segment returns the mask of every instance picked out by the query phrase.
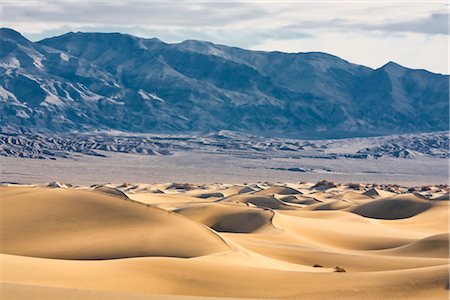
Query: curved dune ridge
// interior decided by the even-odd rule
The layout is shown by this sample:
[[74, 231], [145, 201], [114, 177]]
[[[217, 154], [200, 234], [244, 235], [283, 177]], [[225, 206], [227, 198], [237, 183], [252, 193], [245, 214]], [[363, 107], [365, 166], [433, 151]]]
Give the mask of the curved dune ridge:
[[448, 192], [443, 195], [439, 196], [435, 198], [432, 199], [434, 200], [445, 201], [449, 201], [450, 199], [450, 195]]
[[375, 188], [371, 188], [368, 190], [361, 194], [367, 196], [374, 198], [381, 197], [387, 197], [395, 195], [395, 193], [390, 192]]
[[414, 241], [406, 245], [384, 251], [387, 253], [394, 255], [406, 256], [425, 257], [448, 258], [450, 249], [449, 248], [449, 233], [443, 233], [430, 236], [417, 241]]
[[302, 194], [301, 192], [293, 188], [286, 186], [275, 186], [267, 189], [261, 190], [254, 193], [256, 195], [271, 195], [276, 194], [285, 195]]
[[234, 195], [219, 201], [221, 202], [238, 203], [243, 203], [253, 205], [260, 208], [279, 209], [283, 210], [296, 209], [291, 206], [286, 204], [272, 196], [251, 194], [252, 195]]
[[230, 250], [221, 238], [202, 225], [173, 213], [122, 199], [118, 197], [92, 191], [33, 188], [31, 192], [27, 189], [18, 187], [5, 194], [2, 190], [1, 204], [2, 210], [0, 251], [3, 253], [48, 258], [69, 259], [104, 259], [149, 256], [192, 257]]
[[342, 201], [331, 201], [333, 202], [323, 203], [319, 203], [307, 206], [304, 210], [318, 211], [321, 210], [340, 210], [352, 207], [352, 204]]
[[342, 200], [346, 201], [350, 203], [356, 203], [367, 202], [373, 200], [373, 198], [366, 195], [363, 194], [365, 193], [360, 193], [353, 191], [346, 191], [344, 192], [334, 196], [331, 196], [330, 199]]
[[379, 199], [366, 203], [360, 205], [354, 208], [351, 208], [349, 211], [365, 217], [380, 219], [399, 219], [411, 217], [423, 212], [435, 205], [430, 201], [418, 196], [414, 194], [406, 194]]
[[125, 193], [118, 189], [105, 186], [98, 186], [100, 187], [96, 187], [92, 190], [99, 192], [105, 193], [106, 194], [116, 196], [125, 199], [129, 199], [127, 195]]
[[288, 196], [280, 197], [279, 199], [284, 202], [303, 205], [308, 205], [320, 203], [324, 203], [312, 197], [308, 197], [301, 195], [290, 195]]
[[208, 299], [442, 299], [448, 299], [449, 263], [449, 216], [448, 185], [409, 187], [358, 183], [344, 184], [322, 181], [318, 183], [280, 183], [220, 184], [166, 183], [156, 184], [136, 183], [110, 184], [81, 187], [55, 182], [47, 186], [0, 185], [0, 286], [2, 299], [197, 299], [201, 297]]
[[219, 232], [252, 233], [267, 229], [273, 229], [274, 227], [271, 221], [274, 214], [272, 211], [264, 210], [257, 208], [237, 206], [229, 204], [209, 203], [207, 204], [198, 204], [175, 210], [175, 212], [183, 215], [191, 219], [204, 224]]
[[255, 190], [249, 186], [245, 186], [235, 185], [236, 186], [224, 187], [212, 187], [207, 189], [199, 190], [195, 190], [188, 193], [189, 195], [201, 198], [210, 198], [215, 197], [222, 198], [227, 197], [233, 195], [253, 193]]

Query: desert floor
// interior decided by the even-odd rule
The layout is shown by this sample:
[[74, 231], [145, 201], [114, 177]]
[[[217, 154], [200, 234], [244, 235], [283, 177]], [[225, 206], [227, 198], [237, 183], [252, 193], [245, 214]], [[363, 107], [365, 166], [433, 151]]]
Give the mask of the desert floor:
[[[448, 164], [446, 159], [423, 157], [416, 159], [390, 158], [370, 159], [358, 159], [344, 158], [330, 159], [275, 157], [268, 155], [264, 157], [252, 155], [240, 156], [226, 154], [193, 152], [178, 152], [170, 156], [129, 154], [104, 152], [107, 157], [100, 157], [79, 155], [74, 159], [37, 159], [0, 156], [0, 182], [11, 182], [24, 184], [37, 183], [43, 184], [56, 180], [79, 185], [89, 185], [108, 182], [169, 182], [167, 181], [205, 183], [218, 182], [225, 183], [270, 181], [277, 182], [316, 182], [324, 179], [343, 183], [350, 182], [390, 183], [411, 186], [433, 184], [448, 184], [449, 172]], [[305, 168], [306, 172], [294, 171], [298, 168]]]
[[55, 182], [48, 185], [27, 185], [3, 184], [0, 188], [1, 240], [0, 255], [0, 299], [216, 299], [225, 298], [312, 299], [448, 299], [449, 275], [449, 204], [448, 186], [436, 185], [408, 188], [396, 185], [340, 184], [323, 181], [318, 183], [276, 184], [264, 183], [235, 185], [231, 184], [111, 184], [86, 187], [65, 185]]

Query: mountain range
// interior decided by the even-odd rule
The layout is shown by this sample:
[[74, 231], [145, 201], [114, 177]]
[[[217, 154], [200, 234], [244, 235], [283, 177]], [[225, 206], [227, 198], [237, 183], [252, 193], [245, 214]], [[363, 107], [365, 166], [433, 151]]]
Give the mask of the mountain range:
[[229, 130], [252, 134], [282, 136], [301, 138], [323, 138], [380, 135], [449, 130], [449, 76], [421, 70], [413, 70], [391, 62], [377, 69], [354, 64], [332, 55], [318, 52], [292, 53], [253, 51], [200, 41], [189, 40], [175, 44], [168, 44], [154, 38], [147, 39], [119, 33], [91, 33], [73, 32], [35, 42], [30, 41], [12, 29], [2, 28], [0, 32], [0, 126], [3, 132], [29, 131], [59, 133], [101, 130], [118, 130], [128, 132], [163, 133], [207, 133], [223, 130]]

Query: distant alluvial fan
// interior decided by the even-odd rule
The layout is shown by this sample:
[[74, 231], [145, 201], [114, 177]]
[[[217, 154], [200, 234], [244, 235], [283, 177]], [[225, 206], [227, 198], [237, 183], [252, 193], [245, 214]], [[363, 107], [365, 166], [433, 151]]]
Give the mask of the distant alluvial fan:
[[350, 63], [335, 56], [319, 52], [291, 53], [253, 51], [198, 41], [187, 41], [176, 44], [168, 44], [156, 39], [146, 39], [118, 33], [69, 33], [33, 43], [12, 29], [0, 29], [0, 124], [2, 132], [32, 131], [47, 132], [87, 131], [98, 129], [111, 129], [132, 132], [167, 133], [206, 133], [221, 130], [232, 130], [246, 133], [305, 138], [365, 136], [383, 134], [407, 133], [449, 130], [448, 75], [434, 74], [424, 70], [412, 70], [391, 62], [376, 70]]

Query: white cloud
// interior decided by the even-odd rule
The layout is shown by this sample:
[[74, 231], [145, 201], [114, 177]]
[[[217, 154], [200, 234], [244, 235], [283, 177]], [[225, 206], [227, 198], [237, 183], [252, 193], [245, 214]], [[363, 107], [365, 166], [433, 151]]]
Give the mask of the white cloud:
[[448, 56], [447, 47], [448, 37], [444, 35], [428, 35], [415, 33], [395, 34], [391, 34], [387, 35], [383, 33], [374, 31], [369, 34], [364, 31], [347, 32], [331, 31], [316, 31], [315, 35], [299, 39], [280, 41], [267, 40], [262, 43], [251, 48], [257, 50], [271, 50], [275, 42], [282, 48], [289, 52], [299, 52], [318, 51], [331, 53], [351, 62], [377, 68], [390, 61], [394, 61], [404, 66], [417, 69], [421, 69], [425, 68], [437, 72], [448, 74]]

